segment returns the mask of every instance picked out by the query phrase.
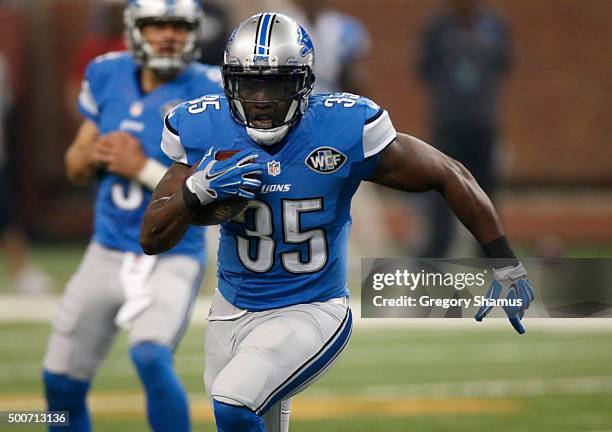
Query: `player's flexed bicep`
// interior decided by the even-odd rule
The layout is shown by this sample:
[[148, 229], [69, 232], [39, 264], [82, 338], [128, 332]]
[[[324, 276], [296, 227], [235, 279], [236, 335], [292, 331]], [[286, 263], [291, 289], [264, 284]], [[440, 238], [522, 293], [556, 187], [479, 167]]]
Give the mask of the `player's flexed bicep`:
[[375, 170], [369, 180], [373, 182], [399, 190], [413, 192], [423, 192], [431, 190], [438, 190], [443, 195], [449, 206], [461, 221], [473, 234], [480, 244], [485, 244], [503, 235], [503, 231], [497, 214], [489, 198], [479, 186], [467, 169], [459, 162], [447, 156], [426, 143], [411, 136], [399, 133], [394, 142], [381, 153]]
[[396, 189], [409, 192], [425, 192], [433, 189], [441, 190], [443, 183], [448, 176], [447, 172], [454, 171], [463, 173], [469, 176], [456, 161], [448, 157], [433, 147], [418, 139], [405, 134], [399, 133], [394, 141], [381, 153], [375, 170], [368, 180], [386, 186]]
[[[377, 166], [369, 180], [399, 190], [420, 192], [434, 189], [442, 193], [449, 206], [482, 246], [489, 258], [501, 259], [500, 267], [495, 269], [495, 279], [487, 294], [488, 298], [497, 299], [501, 296], [508, 298], [520, 298], [523, 303], [522, 308], [504, 308], [516, 332], [525, 333], [521, 320], [534, 297], [533, 289], [527, 280], [525, 270], [516, 258], [509, 246], [498, 216], [490, 200], [469, 172], [463, 165], [416, 138], [399, 133], [397, 139], [381, 153]], [[482, 307], [476, 315], [478, 321], [482, 320], [490, 311], [491, 307]]]

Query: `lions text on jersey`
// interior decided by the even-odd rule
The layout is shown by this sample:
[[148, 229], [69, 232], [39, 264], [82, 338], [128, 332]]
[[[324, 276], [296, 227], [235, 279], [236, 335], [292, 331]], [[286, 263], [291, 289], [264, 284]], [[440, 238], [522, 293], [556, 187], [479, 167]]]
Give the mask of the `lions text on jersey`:
[[[145, 94], [139, 85], [139, 67], [129, 52], [115, 52], [96, 58], [88, 67], [79, 100], [79, 109], [86, 118], [96, 123], [101, 135], [116, 130], [127, 131], [140, 141], [145, 155], [169, 166], [171, 162], [162, 152], [159, 145], [161, 139], [164, 116], [179, 104], [202, 94], [219, 91], [220, 74], [217, 68], [194, 63], [181, 72], [176, 78]], [[144, 212], [152, 192], [135, 181], [102, 170], [99, 174], [95, 215], [94, 241], [112, 249], [142, 253], [139, 243], [140, 228]], [[200, 260], [204, 259], [203, 227], [190, 227], [186, 237], [169, 253], [179, 253], [193, 256]]]
[[257, 161], [266, 167], [262, 176], [263, 187], [240, 216], [222, 225], [218, 261], [219, 290], [228, 301], [241, 308], [255, 311], [284, 307], [295, 304], [321, 301], [349, 295], [347, 284], [347, 243], [351, 225], [350, 200], [361, 182], [372, 174], [378, 159], [377, 154], [396, 138], [396, 133], [387, 112], [368, 99], [347, 93], [311, 95], [308, 109], [298, 124], [294, 126], [284, 141], [270, 150], [259, 145], [249, 137], [244, 127], [233, 121], [225, 96], [209, 95], [181, 105], [166, 117], [162, 145], [164, 152], [173, 160], [190, 165], [197, 164], [209, 150], [235, 150], [256, 149], [259, 154]]

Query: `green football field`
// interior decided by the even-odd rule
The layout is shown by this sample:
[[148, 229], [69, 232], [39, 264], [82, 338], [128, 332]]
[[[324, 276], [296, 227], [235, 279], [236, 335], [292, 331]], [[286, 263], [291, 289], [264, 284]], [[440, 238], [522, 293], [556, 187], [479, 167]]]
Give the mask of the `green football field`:
[[[612, 432], [612, 327], [607, 320], [558, 321], [559, 325], [527, 321], [528, 334], [517, 336], [508, 324], [498, 321], [479, 324], [460, 319], [455, 327], [424, 324], [387, 327], [373, 326], [371, 320], [361, 320], [356, 325], [351, 342], [335, 367], [317, 383], [293, 400], [291, 432], [462, 431], [547, 431]], [[51, 326], [45, 322], [12, 322], [0, 317], [0, 411], [44, 410], [40, 378], [40, 365]], [[122, 334], [98, 374], [89, 397], [95, 431], [148, 431], [139, 383], [127, 355], [127, 340]], [[214, 431], [211, 412], [202, 386], [204, 325], [191, 325], [177, 352], [176, 367], [188, 391], [196, 431]], [[82, 246], [68, 248], [38, 248], [34, 255], [37, 263], [51, 273], [57, 283], [57, 293], [78, 264]], [[0, 295], [12, 293], [4, 283], [6, 279], [0, 259]], [[35, 431], [43, 428], [0, 425], [0, 430]], [[5, 312], [6, 308], [0, 296], [0, 314]]]
[[[510, 328], [444, 329], [426, 329], [422, 327], [380, 328], [358, 325], [348, 349], [332, 371], [294, 401], [291, 431], [349, 431], [353, 432], [398, 431], [612, 431], [612, 330], [577, 328], [565, 331], [537, 328], [522, 336], [514, 335]], [[48, 325], [29, 323], [0, 324], [0, 411], [39, 410], [44, 408], [39, 377], [39, 365], [50, 329]], [[96, 431], [147, 431], [139, 385], [126, 354], [126, 338], [121, 337], [98, 375], [89, 398]], [[189, 393], [196, 430], [212, 431], [211, 414], [202, 386], [204, 326], [197, 325], [189, 329], [177, 353], [176, 367]], [[11, 430], [42, 430], [34, 427], [11, 427]]]

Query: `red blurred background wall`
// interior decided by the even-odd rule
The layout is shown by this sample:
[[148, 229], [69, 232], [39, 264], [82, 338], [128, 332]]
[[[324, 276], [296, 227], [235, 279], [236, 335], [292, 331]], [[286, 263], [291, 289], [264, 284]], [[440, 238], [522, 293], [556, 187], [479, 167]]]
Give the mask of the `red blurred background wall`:
[[[502, 94], [503, 147], [513, 156], [504, 183], [511, 197], [502, 202], [503, 213], [515, 235], [527, 239], [543, 225], [573, 240], [612, 242], [612, 228], [608, 222], [612, 216], [612, 203], [605, 199], [612, 188], [612, 125], [608, 117], [612, 111], [612, 54], [610, 50], [612, 0], [490, 0], [490, 4], [505, 16], [513, 35], [514, 67]], [[77, 126], [70, 118], [64, 102], [64, 85], [75, 50], [86, 28], [87, 5], [80, 1], [59, 0], [42, 2], [20, 11], [0, 10], [0, 48], [11, 59], [14, 82], [18, 91], [17, 150], [21, 218], [33, 233], [52, 238], [83, 237], [90, 229], [91, 191], [75, 189], [64, 180], [62, 155], [70, 142]], [[428, 138], [428, 100], [414, 70], [420, 34], [427, 20], [443, 2], [431, 0], [336, 0], [333, 4], [339, 9], [358, 17], [370, 29], [372, 49], [366, 63], [369, 80], [366, 93], [390, 111], [398, 130]], [[577, 207], [564, 201], [567, 196], [583, 196], [581, 203], [588, 203], [592, 190], [596, 206]], [[559, 199], [548, 202], [542, 213], [542, 200], [533, 197], [540, 190], [554, 191]], [[525, 193], [537, 209], [536, 214], [525, 214], [520, 204]], [[577, 229], [580, 219], [589, 229]]]

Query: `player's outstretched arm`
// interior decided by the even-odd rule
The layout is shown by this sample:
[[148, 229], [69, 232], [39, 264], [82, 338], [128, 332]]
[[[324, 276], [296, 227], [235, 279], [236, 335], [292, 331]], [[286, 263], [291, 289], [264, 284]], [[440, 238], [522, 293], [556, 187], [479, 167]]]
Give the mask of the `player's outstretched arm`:
[[154, 190], [150, 201], [145, 211], [141, 232], [140, 242], [144, 252], [150, 255], [167, 251], [176, 245], [183, 237], [196, 211], [188, 208], [183, 196], [182, 189], [185, 179], [188, 175], [190, 168], [186, 165], [174, 162]]
[[94, 155], [94, 144], [99, 135], [99, 130], [95, 123], [86, 119], [81, 125], [74, 140], [65, 155], [65, 160], [66, 174], [69, 180], [76, 184], [85, 184], [92, 180], [95, 174], [97, 169], [100, 165]]
[[370, 181], [399, 190], [413, 192], [423, 192], [431, 190], [436, 190], [440, 192], [456, 215], [482, 246], [494, 240], [504, 235], [502, 227], [496, 211], [487, 195], [479, 186], [467, 169], [459, 162], [447, 156], [428, 144], [411, 136], [398, 133], [396, 140], [380, 153], [380, 159], [376, 169]]
[[[369, 180], [379, 184], [404, 191], [421, 192], [437, 189], [444, 197], [449, 206], [482, 246], [489, 257], [499, 259], [495, 264], [494, 279], [486, 297], [490, 299], [497, 299], [502, 297], [521, 300], [521, 306], [504, 308], [510, 322], [516, 331], [521, 334], [525, 332], [521, 319], [534, 298], [534, 292], [527, 279], [524, 267], [518, 262], [507, 241], [497, 213], [490, 200], [469, 172], [462, 164], [416, 138], [403, 134], [398, 134], [396, 140], [383, 150], [374, 173]], [[482, 306], [474, 318], [480, 322], [490, 311], [492, 306]]]

